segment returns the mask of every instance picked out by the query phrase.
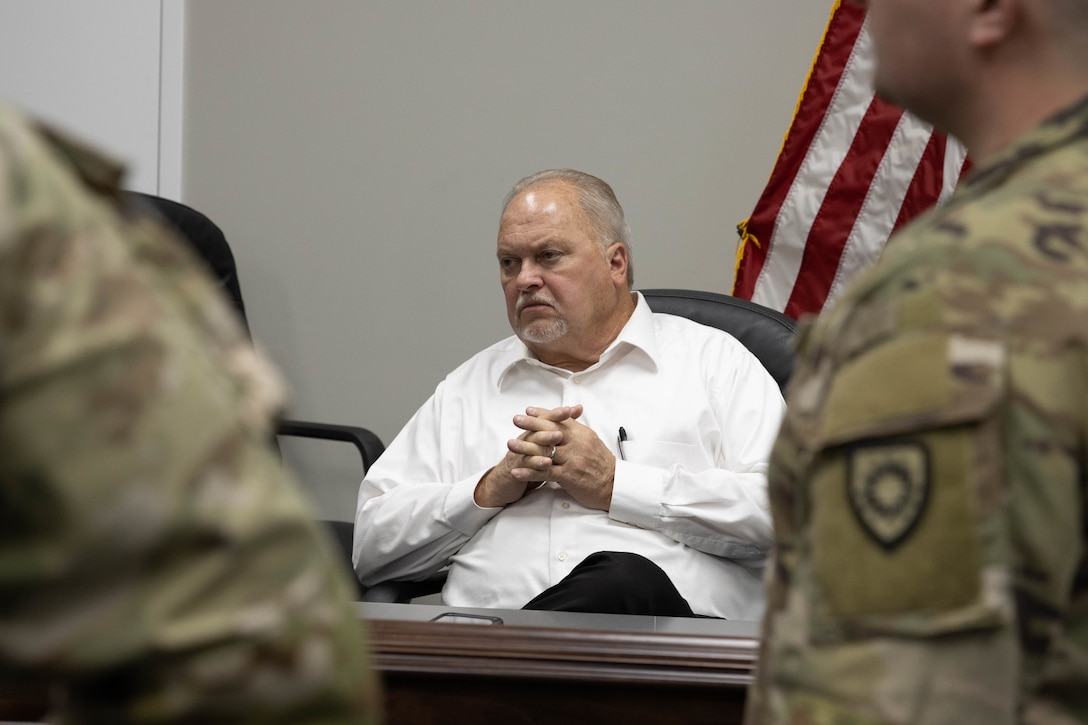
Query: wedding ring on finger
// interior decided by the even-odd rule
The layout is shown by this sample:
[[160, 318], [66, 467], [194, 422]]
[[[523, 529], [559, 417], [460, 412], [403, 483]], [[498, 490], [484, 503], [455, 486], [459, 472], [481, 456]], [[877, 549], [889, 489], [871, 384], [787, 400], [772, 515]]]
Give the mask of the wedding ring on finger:
[[556, 453], [557, 446], [553, 446], [548, 456], [549, 458], [554, 460], [555, 453]]

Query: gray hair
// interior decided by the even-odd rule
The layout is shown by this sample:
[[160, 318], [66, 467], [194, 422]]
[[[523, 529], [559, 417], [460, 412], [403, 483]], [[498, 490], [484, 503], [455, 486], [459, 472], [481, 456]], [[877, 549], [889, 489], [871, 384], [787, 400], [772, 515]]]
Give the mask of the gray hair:
[[625, 247], [627, 254], [627, 286], [633, 289], [634, 281], [631, 234], [622, 208], [611, 186], [595, 176], [571, 169], [552, 169], [535, 173], [518, 181], [506, 196], [501, 207], [503, 215], [513, 199], [531, 187], [549, 182], [561, 182], [574, 187], [582, 210], [594, 232], [602, 255], [612, 243], [619, 242]]

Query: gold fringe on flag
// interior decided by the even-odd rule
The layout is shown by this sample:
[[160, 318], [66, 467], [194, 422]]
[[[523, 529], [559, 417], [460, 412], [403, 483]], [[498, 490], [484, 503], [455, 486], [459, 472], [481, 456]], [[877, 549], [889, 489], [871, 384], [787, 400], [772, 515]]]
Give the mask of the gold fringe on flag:
[[731, 290], [732, 295], [735, 291], [735, 287], [739, 268], [745, 252], [746, 247], [749, 243], [753, 244], [758, 248], [762, 248], [758, 239], [750, 233], [748, 227], [749, 219], [745, 219], [737, 225], [737, 232], [740, 239], [737, 246], [736, 257], [734, 268], [733, 283]]

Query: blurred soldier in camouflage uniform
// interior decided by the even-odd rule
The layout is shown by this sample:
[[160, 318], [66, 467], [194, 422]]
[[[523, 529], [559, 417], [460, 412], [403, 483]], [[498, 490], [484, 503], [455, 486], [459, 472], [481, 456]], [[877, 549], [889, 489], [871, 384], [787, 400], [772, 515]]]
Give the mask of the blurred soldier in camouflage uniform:
[[122, 218], [115, 209], [120, 169], [56, 135], [42, 136], [15, 112], [0, 105], [0, 676], [45, 679], [57, 685], [52, 703], [60, 723], [373, 723], [377, 694], [366, 662], [364, 635], [349, 602], [350, 590], [303, 500], [269, 449], [271, 417], [281, 401], [281, 383], [243, 334], [239, 323], [189, 251], [150, 220]]
[[850, 292], [803, 332], [784, 425], [771, 460], [770, 487], [777, 539], [757, 682], [750, 692], [747, 722], [817, 725], [836, 723], [1088, 723], [1088, 108], [1088, 0], [869, 0], [869, 22], [877, 60], [876, 90], [966, 142], [976, 168], [949, 202], [892, 239], [878, 266], [855, 282]]

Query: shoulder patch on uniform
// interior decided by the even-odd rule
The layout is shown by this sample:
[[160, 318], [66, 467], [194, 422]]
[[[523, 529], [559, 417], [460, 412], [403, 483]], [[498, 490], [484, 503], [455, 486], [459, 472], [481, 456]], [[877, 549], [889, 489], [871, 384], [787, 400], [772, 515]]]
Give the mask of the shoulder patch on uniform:
[[906, 540], [923, 516], [931, 489], [928, 449], [923, 444], [898, 442], [863, 446], [852, 449], [849, 454], [849, 474], [847, 491], [851, 508], [867, 534], [889, 552]]

